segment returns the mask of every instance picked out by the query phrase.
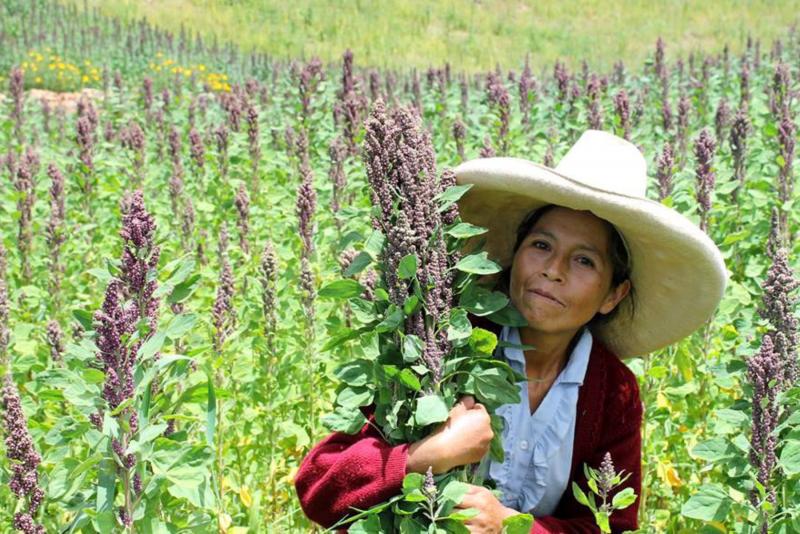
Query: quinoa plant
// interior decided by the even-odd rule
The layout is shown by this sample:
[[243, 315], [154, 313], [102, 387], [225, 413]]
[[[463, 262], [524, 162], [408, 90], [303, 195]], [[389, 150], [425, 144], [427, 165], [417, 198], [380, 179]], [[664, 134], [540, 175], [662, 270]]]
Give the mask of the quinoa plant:
[[21, 272], [23, 280], [30, 282], [32, 278], [32, 268], [31, 264], [33, 244], [33, 212], [36, 196], [36, 175], [38, 171], [39, 163], [38, 156], [33, 149], [28, 148], [20, 159], [16, 169], [16, 176], [13, 184], [18, 194], [17, 203], [17, 211], [19, 215], [18, 224], [18, 233], [17, 246], [21, 264]]
[[630, 105], [628, 96], [625, 90], [621, 89], [614, 97], [615, 121], [615, 128], [618, 135], [626, 139], [630, 140], [631, 133], [630, 114]]
[[[613, 491], [629, 477], [631, 473], [616, 472], [613, 463], [610, 453], [606, 453], [598, 470], [583, 463], [584, 474], [591, 492], [587, 494], [573, 481], [572, 490], [577, 501], [587, 507], [592, 511], [597, 525], [603, 533], [612, 533], [609, 520], [614, 511], [624, 509], [634, 503], [637, 497], [633, 488], [627, 487], [621, 490]], [[595, 496], [601, 500], [600, 504], [596, 503]]]
[[[351, 339], [377, 341], [377, 353], [346, 362], [336, 373], [340, 380], [335, 411], [323, 419], [328, 428], [354, 434], [367, 422], [362, 408], [371, 412], [372, 424], [389, 443], [413, 442], [426, 436], [434, 425], [444, 422], [459, 395], [472, 394], [492, 412], [502, 403], [519, 401], [515, 372], [490, 357], [497, 340], [490, 332], [471, 326], [468, 313], [520, 321], [506, 297], [477, 284], [477, 275], [495, 273], [501, 269], [482, 252], [463, 255], [460, 249], [464, 239], [483, 233], [483, 229], [461, 222], [455, 202], [469, 187], [456, 186], [452, 172], [437, 173], [432, 144], [413, 108], [387, 111], [381, 101], [376, 103], [366, 125], [365, 159], [372, 200], [372, 232], [344, 274], [350, 277], [371, 266], [378, 273], [373, 300], [363, 298], [366, 288], [355, 279], [336, 280], [319, 291], [321, 298], [347, 298], [357, 325], [327, 342], [325, 349], [330, 350]], [[401, 494], [384, 504], [350, 518], [363, 528], [398, 528], [408, 532], [423, 532], [431, 525], [453, 532], [464, 518], [450, 513], [466, 491], [465, 481], [472, 477], [469, 468], [427, 478], [414, 472], [406, 477]], [[492, 424], [496, 430], [492, 450], [493, 457], [503, 456], [498, 437], [502, 420], [493, 415]]]
[[716, 146], [716, 142], [710, 134], [707, 129], [703, 129], [695, 141], [695, 145], [694, 149], [696, 161], [696, 168], [695, 172], [696, 180], [696, 195], [700, 213], [700, 228], [704, 231], [708, 232], [708, 219], [712, 203], [712, 196], [715, 185], [714, 158]]
[[487, 73], [486, 88], [486, 97], [487, 103], [491, 112], [495, 118], [495, 142], [501, 155], [507, 154], [509, 148], [509, 144], [510, 98], [507, 90], [500, 77], [493, 72]]
[[45, 527], [35, 521], [46, 494], [39, 485], [39, 466], [41, 459], [28, 429], [27, 420], [22, 410], [21, 401], [17, 387], [9, 370], [4, 373], [1, 395], [6, 449], [6, 455], [10, 463], [12, 472], [9, 482], [10, 489], [19, 500], [22, 506], [18, 506], [14, 514], [13, 525], [15, 529], [26, 534], [42, 534], [46, 532]]

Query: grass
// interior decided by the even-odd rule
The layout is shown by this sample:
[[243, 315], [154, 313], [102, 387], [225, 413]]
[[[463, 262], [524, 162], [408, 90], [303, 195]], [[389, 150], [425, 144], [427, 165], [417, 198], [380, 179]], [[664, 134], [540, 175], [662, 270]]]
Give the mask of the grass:
[[535, 67], [549, 69], [557, 58], [574, 68], [585, 58], [593, 68], [607, 70], [618, 58], [629, 64], [640, 64], [651, 52], [659, 35], [666, 41], [668, 58], [696, 51], [716, 53], [728, 42], [732, 53], [742, 52], [748, 33], [762, 40], [762, 50], [767, 50], [775, 38], [784, 37], [788, 28], [799, 20], [795, 1], [723, 0], [700, 2], [681, 0], [629, 0], [565, 2], [560, 0], [519, 1], [515, 0], [297, 0], [286, 2], [255, 0], [61, 0], [100, 9], [102, 13], [127, 19], [144, 17], [160, 27], [177, 31], [182, 23], [206, 36], [236, 43], [245, 50], [259, 50], [280, 58], [307, 58], [316, 55], [325, 60], [339, 59], [346, 48], [352, 48], [358, 65], [397, 68], [440, 66], [449, 61], [456, 70], [474, 71], [491, 69], [498, 63], [505, 68], [518, 68], [528, 52]]

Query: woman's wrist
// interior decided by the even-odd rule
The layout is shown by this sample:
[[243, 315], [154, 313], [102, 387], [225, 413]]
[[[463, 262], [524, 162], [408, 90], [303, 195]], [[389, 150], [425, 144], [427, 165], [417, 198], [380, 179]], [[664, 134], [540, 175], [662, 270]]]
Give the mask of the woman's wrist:
[[430, 466], [436, 475], [437, 474], [448, 470], [442, 468], [441, 461], [436, 449], [436, 442], [433, 440], [434, 436], [429, 436], [421, 440], [411, 444], [408, 449], [408, 457], [406, 465], [406, 474], [414, 472], [425, 474]]

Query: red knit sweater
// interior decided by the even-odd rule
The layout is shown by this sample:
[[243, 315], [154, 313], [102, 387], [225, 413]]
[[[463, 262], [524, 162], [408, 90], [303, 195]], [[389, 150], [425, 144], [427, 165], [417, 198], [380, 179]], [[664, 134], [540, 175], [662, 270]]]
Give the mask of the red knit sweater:
[[[575, 501], [571, 487], [573, 480], [588, 494], [582, 463], [598, 469], [606, 451], [610, 453], [616, 470], [632, 474], [612, 495], [624, 487], [632, 487], [638, 496], [641, 492], [641, 425], [643, 409], [635, 376], [616, 356], [595, 337], [593, 342], [584, 382], [579, 391], [570, 479], [553, 515], [536, 517], [531, 533], [595, 533], [600, 532], [589, 509]], [[316, 445], [304, 459], [294, 481], [302, 508], [309, 518], [328, 528], [352, 511], [351, 507], [365, 509], [384, 501], [401, 492], [402, 482], [405, 475], [409, 444], [391, 446], [368, 424], [357, 434], [334, 433]], [[610, 525], [613, 533], [637, 529], [638, 497], [634, 504], [611, 515]], [[479, 320], [480, 326], [499, 333], [499, 327]]]

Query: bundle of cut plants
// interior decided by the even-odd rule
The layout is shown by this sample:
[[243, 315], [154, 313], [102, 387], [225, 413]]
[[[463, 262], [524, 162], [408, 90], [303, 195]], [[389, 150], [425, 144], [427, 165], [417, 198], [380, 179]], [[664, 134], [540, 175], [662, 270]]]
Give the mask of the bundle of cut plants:
[[[492, 414], [502, 404], [520, 402], [516, 381], [525, 380], [504, 361], [492, 356], [498, 340], [491, 331], [473, 327], [474, 317], [487, 318], [497, 323], [519, 326], [525, 322], [504, 295], [482, 285], [480, 278], [500, 271], [500, 266], [489, 259], [485, 251], [464, 252], [467, 241], [484, 233], [485, 229], [460, 221], [456, 202], [470, 186], [457, 186], [450, 170], [438, 175], [431, 140], [414, 109], [387, 110], [379, 100], [367, 121], [364, 153], [372, 200], [372, 232], [344, 272], [344, 277], [321, 289], [320, 297], [347, 299], [353, 326], [332, 337], [324, 348], [328, 350], [352, 340], [360, 340], [358, 357], [337, 368], [338, 385], [335, 411], [322, 419], [331, 430], [355, 434], [367, 423], [376, 429], [389, 444], [413, 443], [421, 440], [448, 419], [449, 411], [463, 396], [471, 396]], [[453, 511], [467, 490], [467, 484], [482, 484], [476, 463], [434, 475], [433, 471], [406, 474], [401, 492], [388, 501], [366, 510], [355, 511], [336, 526], [349, 526], [350, 532], [468, 532], [463, 521], [471, 516], [468, 510]], [[502, 462], [502, 418], [490, 415], [494, 434], [489, 455]], [[529, 532], [532, 517], [521, 514], [507, 520], [508, 530]], [[363, 287], [357, 280], [365, 269], [375, 270], [374, 287]]]

